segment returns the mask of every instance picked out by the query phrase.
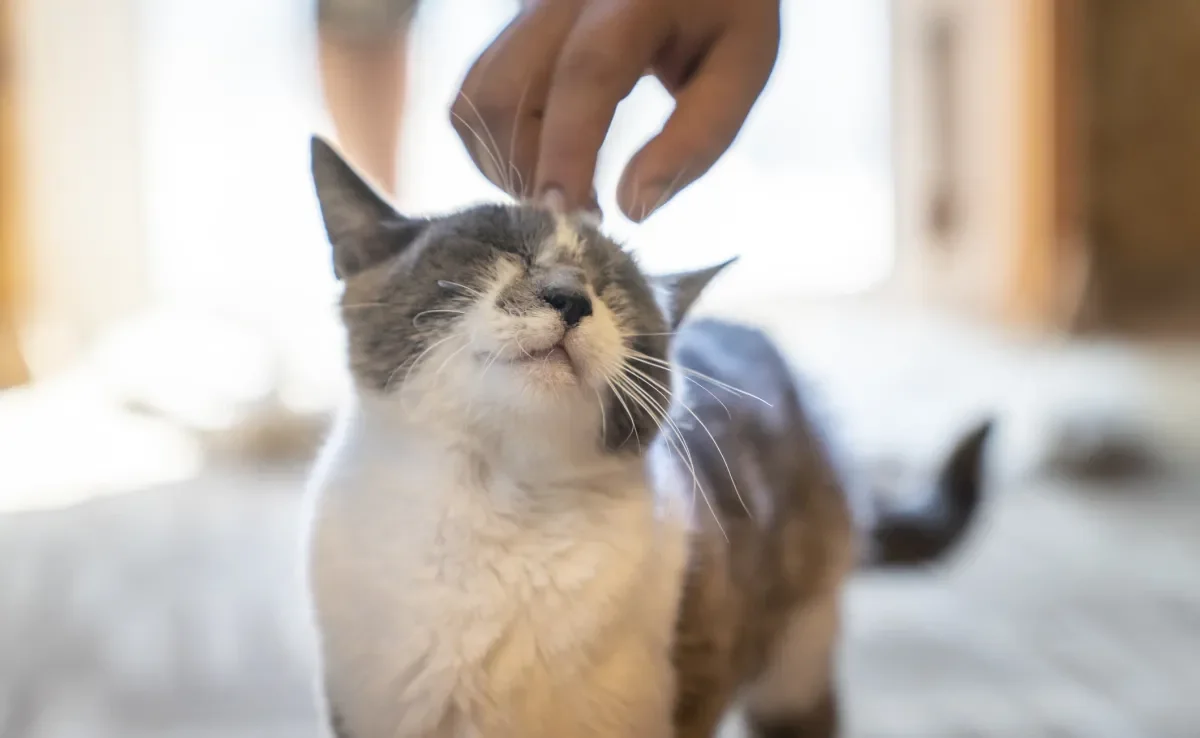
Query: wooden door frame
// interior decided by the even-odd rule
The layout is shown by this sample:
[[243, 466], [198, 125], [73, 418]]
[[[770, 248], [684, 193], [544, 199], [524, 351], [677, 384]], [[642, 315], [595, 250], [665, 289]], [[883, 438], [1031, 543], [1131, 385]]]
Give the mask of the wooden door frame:
[[25, 383], [30, 376], [22, 354], [18, 331], [24, 312], [28, 259], [24, 249], [22, 190], [22, 166], [17, 107], [13, 18], [16, 0], [0, 0], [0, 389]]
[[1012, 273], [1006, 296], [1006, 319], [1015, 324], [1056, 331], [1074, 331], [1086, 325], [1090, 313], [1091, 277], [1088, 258], [1086, 196], [1087, 171], [1087, 88], [1085, 54], [1088, 14], [1088, 0], [1018, 0], [1020, 7], [1018, 74], [1019, 115], [1016, 127], [1021, 157], [1015, 182], [1018, 226]]
[[145, 197], [143, 188], [140, 82], [140, 1], [134, 0], [5, 0], [16, 30], [16, 118], [21, 131], [21, 247], [23, 302], [22, 328], [26, 361], [34, 378], [66, 370], [101, 342], [115, 325], [146, 305], [148, 295]]
[[[1087, 134], [1084, 49], [1088, 0], [904, 0], [893, 4], [898, 259], [892, 285], [902, 297], [1015, 328], [1058, 332], [1074, 329], [1087, 304], [1088, 286], [1085, 198]], [[952, 73], [937, 70], [935, 24], [949, 22], [957, 38], [953, 44]], [[937, 146], [930, 143], [947, 134], [956, 138], [954, 147]], [[936, 119], [952, 107], [953, 125], [938, 125]], [[944, 208], [939, 198], [955, 206]], [[954, 218], [938, 217], [943, 210]], [[954, 162], [938, 162], [949, 155]], [[945, 170], [953, 176], [937, 178]]]

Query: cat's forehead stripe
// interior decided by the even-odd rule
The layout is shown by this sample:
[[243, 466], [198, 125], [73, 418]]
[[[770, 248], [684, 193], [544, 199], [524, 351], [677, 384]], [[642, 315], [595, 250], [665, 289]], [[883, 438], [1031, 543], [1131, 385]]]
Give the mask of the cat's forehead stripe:
[[583, 238], [574, 220], [561, 214], [554, 214], [554, 220], [555, 228], [550, 241], [543, 250], [548, 254], [559, 255], [577, 259], [583, 256]]

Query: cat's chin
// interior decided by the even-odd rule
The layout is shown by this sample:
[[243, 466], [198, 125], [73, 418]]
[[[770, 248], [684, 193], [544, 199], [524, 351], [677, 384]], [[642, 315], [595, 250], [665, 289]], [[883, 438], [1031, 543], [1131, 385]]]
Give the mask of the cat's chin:
[[565, 350], [561, 348], [555, 348], [543, 354], [521, 359], [511, 365], [512, 370], [521, 373], [528, 384], [554, 391], [567, 387], [573, 387], [581, 385], [581, 377], [575, 365]]
[[560, 345], [556, 345], [548, 349], [530, 354], [524, 357], [521, 357], [517, 360], [526, 363], [530, 362], [551, 363], [564, 363], [571, 364], [571, 359], [566, 349]]
[[512, 372], [526, 389], [529, 384], [554, 388], [579, 385], [583, 382], [584, 368], [580, 360], [564, 343], [559, 342], [544, 348], [524, 348], [497, 360], [490, 358], [485, 359], [485, 363], [501, 363], [507, 371]]

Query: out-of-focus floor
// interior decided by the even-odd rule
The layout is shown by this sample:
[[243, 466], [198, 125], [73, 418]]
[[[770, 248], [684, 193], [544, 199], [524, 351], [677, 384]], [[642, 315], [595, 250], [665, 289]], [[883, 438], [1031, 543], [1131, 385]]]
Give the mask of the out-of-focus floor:
[[[1064, 413], [1101, 411], [1141, 418], [1184, 463], [1193, 444], [1196, 362], [1195, 352], [1158, 353], [1118, 347], [1052, 347], [1006, 341], [945, 322], [844, 306], [830, 312], [777, 305], [744, 313], [772, 324], [783, 343], [818, 379], [839, 420], [864, 458], [890, 453], [917, 464], [928, 462], [953, 431], [986, 407], [999, 408], [1002, 422], [986, 513], [970, 544], [944, 569], [913, 575], [863, 575], [849, 588], [844, 668], [850, 736], [883, 738], [1059, 738], [1193, 738], [1200, 719], [1200, 519], [1200, 491], [1185, 464], [1153, 481], [1121, 485], [1068, 483], [1033, 474], [1037, 429]], [[309, 699], [313, 647], [296, 589], [302, 464], [270, 465], [226, 460], [193, 479], [99, 498], [61, 509], [8, 512], [0, 521], [0, 732], [5, 738], [315, 736]], [[80, 416], [84, 431], [65, 432], [57, 455], [47, 456], [46, 476], [67, 475], [88, 438], [116, 457], [148, 439]], [[27, 397], [22, 408], [0, 415], [0, 433], [38, 405]], [[31, 442], [7, 448], [30, 456]]]

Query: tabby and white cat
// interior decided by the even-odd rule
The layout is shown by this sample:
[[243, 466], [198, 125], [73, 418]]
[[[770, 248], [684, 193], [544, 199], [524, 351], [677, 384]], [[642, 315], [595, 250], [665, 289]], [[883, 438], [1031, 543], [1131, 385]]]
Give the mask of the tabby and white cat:
[[757, 331], [709, 321], [682, 324], [687, 309], [721, 267], [663, 278], [646, 277], [629, 255], [587, 223], [533, 206], [481, 206], [442, 218], [416, 220], [398, 215], [327, 143], [313, 139], [313, 173], [338, 276], [355, 393], [314, 473], [309, 578], [320, 642], [327, 714], [337, 738], [694, 738], [710, 735], [727, 708], [743, 697], [753, 729], [761, 736], [831, 736], [837, 728], [832, 673], [839, 587], [857, 560], [857, 529], [872, 533], [882, 559], [934, 557], [958, 536], [974, 508], [984, 428], [957, 451], [929, 508], [858, 526], [781, 356]]

